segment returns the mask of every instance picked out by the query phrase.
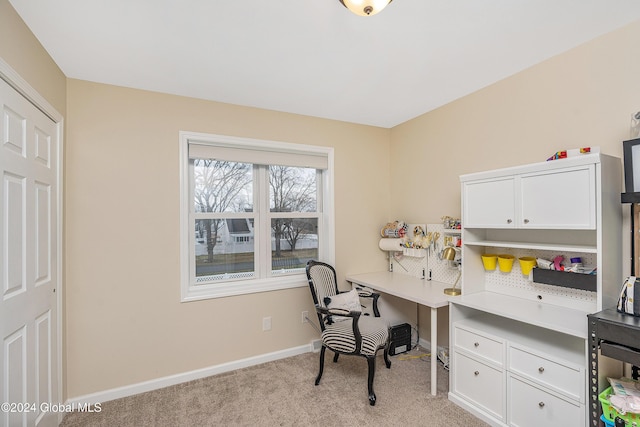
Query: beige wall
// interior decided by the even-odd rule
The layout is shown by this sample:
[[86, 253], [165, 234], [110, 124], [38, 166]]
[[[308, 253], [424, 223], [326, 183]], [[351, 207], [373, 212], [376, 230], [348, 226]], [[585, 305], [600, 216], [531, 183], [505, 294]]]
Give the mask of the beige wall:
[[[66, 177], [66, 269], [68, 396], [73, 397], [307, 344], [318, 335], [312, 327], [300, 322], [301, 310], [313, 311], [308, 287], [187, 303], [180, 303], [179, 262], [179, 156], [178, 131], [184, 130], [335, 147], [336, 263], [342, 287], [344, 273], [368, 271], [386, 265], [376, 243], [377, 230], [387, 219], [389, 169], [388, 158], [390, 130], [248, 108], [74, 80], [68, 80], [68, 127]], [[263, 316], [272, 316], [272, 330], [264, 333], [261, 328]]]
[[[391, 217], [400, 217], [409, 222], [438, 222], [443, 215], [460, 217], [460, 174], [543, 161], [559, 150], [598, 145], [604, 153], [622, 158], [622, 140], [629, 139], [631, 115], [640, 110], [640, 60], [637, 43], [640, 38], [640, 21], [597, 39], [392, 129], [391, 173], [392, 189]], [[428, 337], [429, 316], [421, 312], [421, 336]]]
[[63, 116], [66, 109], [66, 77], [21, 19], [7, 0], [0, 0], [0, 57], [6, 62]]

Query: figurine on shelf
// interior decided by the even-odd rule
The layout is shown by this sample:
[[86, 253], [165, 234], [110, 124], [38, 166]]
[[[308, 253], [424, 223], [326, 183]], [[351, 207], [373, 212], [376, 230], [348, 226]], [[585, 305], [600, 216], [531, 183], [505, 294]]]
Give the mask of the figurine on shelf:
[[412, 247], [415, 249], [424, 249], [428, 248], [431, 244], [432, 234], [430, 233], [426, 233], [422, 226], [415, 226], [413, 230]]

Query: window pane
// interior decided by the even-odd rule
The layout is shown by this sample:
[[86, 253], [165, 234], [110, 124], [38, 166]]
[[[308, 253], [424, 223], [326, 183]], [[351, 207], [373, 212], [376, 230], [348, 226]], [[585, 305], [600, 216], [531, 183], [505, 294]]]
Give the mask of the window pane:
[[194, 212], [251, 212], [253, 208], [253, 182], [252, 178], [253, 168], [252, 164], [204, 159], [193, 159], [194, 179]]
[[200, 283], [214, 281], [242, 278], [251, 278], [255, 277], [254, 266], [254, 247], [253, 228], [251, 222], [244, 218], [235, 218], [233, 219], [201, 219], [195, 220], [195, 262], [196, 282]]
[[317, 226], [318, 222], [317, 218], [290, 218], [286, 219], [278, 218], [271, 220], [272, 261], [272, 275], [292, 273], [298, 273], [304, 269], [308, 260], [313, 259], [318, 259], [318, 241]]
[[284, 166], [269, 166], [270, 200], [270, 208], [271, 212], [315, 212], [317, 208], [316, 175], [316, 169], [308, 168]]

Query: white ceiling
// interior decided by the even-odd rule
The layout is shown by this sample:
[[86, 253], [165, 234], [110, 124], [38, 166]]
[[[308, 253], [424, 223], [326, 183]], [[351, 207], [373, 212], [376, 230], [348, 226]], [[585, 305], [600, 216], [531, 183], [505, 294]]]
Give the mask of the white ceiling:
[[640, 19], [640, 0], [394, 0], [383, 12], [371, 17], [358, 17], [333, 0], [8, 0], [68, 77], [72, 78], [351, 122], [390, 128], [479, 89], [598, 36]]

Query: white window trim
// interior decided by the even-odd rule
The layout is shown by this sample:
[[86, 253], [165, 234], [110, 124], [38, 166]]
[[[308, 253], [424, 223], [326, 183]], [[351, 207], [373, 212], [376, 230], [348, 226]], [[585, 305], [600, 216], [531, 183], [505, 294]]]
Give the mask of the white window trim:
[[333, 264], [335, 259], [334, 168], [334, 151], [332, 147], [325, 147], [227, 136], [183, 131], [179, 131], [180, 211], [180, 263], [181, 301], [184, 302], [300, 287], [308, 286], [305, 273], [254, 280], [250, 282], [230, 282], [226, 283], [191, 285], [190, 272], [189, 205], [192, 201], [189, 196], [190, 192], [189, 183], [189, 155], [188, 151], [190, 141], [194, 141], [227, 146], [236, 146], [246, 149], [267, 149], [278, 152], [289, 153], [304, 153], [327, 156], [328, 168], [323, 175], [323, 192], [322, 196], [323, 204], [322, 214], [318, 222], [326, 232], [323, 242], [319, 246], [318, 251], [320, 260]]

